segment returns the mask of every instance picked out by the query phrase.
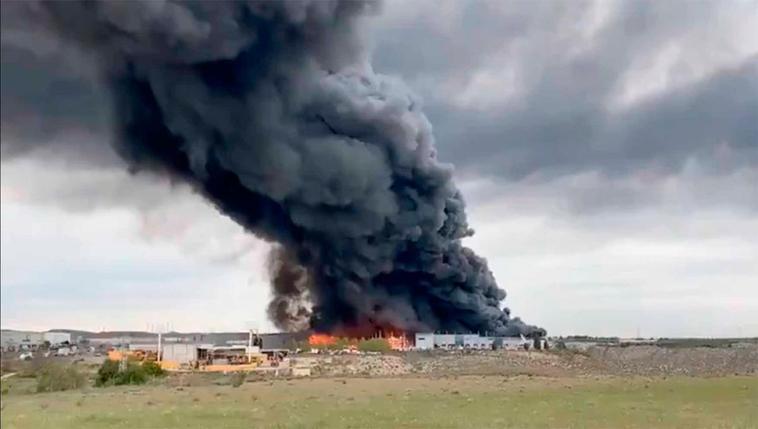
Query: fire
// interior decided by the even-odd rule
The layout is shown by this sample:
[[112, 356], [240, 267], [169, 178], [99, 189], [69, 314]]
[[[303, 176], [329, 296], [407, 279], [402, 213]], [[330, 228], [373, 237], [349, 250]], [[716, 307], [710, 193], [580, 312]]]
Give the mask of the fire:
[[409, 350], [412, 346], [406, 335], [402, 334], [397, 336], [391, 334], [385, 338], [392, 350], [399, 351]]
[[407, 335], [403, 333], [395, 333], [391, 332], [386, 334], [379, 332], [375, 336], [369, 337], [340, 337], [328, 334], [320, 333], [315, 333], [309, 336], [308, 341], [309, 345], [313, 347], [327, 347], [337, 345], [341, 343], [344, 344], [344, 348], [349, 350], [358, 349], [360, 342], [368, 340], [381, 340], [386, 341], [391, 350], [399, 351], [403, 351], [411, 349], [413, 345], [411, 341]]
[[327, 334], [313, 334], [309, 336], [308, 343], [312, 346], [327, 346], [336, 344], [338, 338]]

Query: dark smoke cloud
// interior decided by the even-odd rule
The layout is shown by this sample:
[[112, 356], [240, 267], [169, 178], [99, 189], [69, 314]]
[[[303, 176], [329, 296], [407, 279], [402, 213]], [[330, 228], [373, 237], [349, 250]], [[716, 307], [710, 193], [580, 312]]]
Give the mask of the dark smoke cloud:
[[279, 246], [275, 246], [270, 251], [267, 263], [273, 297], [267, 308], [268, 315], [278, 328], [287, 331], [300, 331], [308, 328], [312, 314], [309, 291], [314, 288], [306, 268], [299, 264], [294, 254], [286, 248]]
[[[390, 20], [380, 27], [374, 62], [376, 70], [399, 73], [423, 91], [427, 114], [433, 122], [441, 156], [455, 160], [459, 171], [469, 171], [480, 177], [485, 175], [504, 184], [544, 177], [544, 182], [582, 172], [600, 172], [610, 180], [651, 170], [665, 177], [680, 174], [695, 157], [699, 164], [712, 162], [714, 152], [727, 150], [734, 158], [708, 170], [703, 175], [719, 176], [758, 165], [758, 89], [758, 46], [755, 29], [757, 7], [756, 1], [740, 2], [582, 1], [570, 7], [542, 7], [534, 2], [473, 0], [418, 0], [410, 6], [394, 4], [405, 19]], [[627, 87], [653, 87], [649, 94], [627, 103], [619, 102]], [[460, 96], [473, 87], [473, 101], [462, 102]], [[491, 76], [492, 83], [475, 85], [478, 76]], [[447, 14], [430, 14], [425, 11], [436, 5]], [[602, 211], [603, 207], [589, 204], [585, 211]], [[731, 200], [729, 206], [742, 206], [743, 198]], [[402, 49], [412, 39], [414, 49]]]
[[282, 247], [275, 250], [270, 263], [274, 296], [268, 312], [280, 328], [301, 328], [307, 315], [312, 328], [331, 331], [361, 327], [390, 327], [411, 330], [477, 331], [504, 334], [531, 333], [537, 329], [509, 316], [500, 306], [505, 297], [483, 259], [461, 244], [461, 239], [473, 234], [466, 221], [464, 201], [452, 180], [452, 167], [437, 160], [431, 129], [419, 103], [399, 81], [372, 72], [355, 28], [375, 4], [352, 1], [274, 2], [72, 2], [14, 4], [41, 29], [49, 30], [93, 55], [111, 98], [116, 131], [115, 148], [133, 172], [161, 173], [192, 186], [222, 212], [253, 233]]

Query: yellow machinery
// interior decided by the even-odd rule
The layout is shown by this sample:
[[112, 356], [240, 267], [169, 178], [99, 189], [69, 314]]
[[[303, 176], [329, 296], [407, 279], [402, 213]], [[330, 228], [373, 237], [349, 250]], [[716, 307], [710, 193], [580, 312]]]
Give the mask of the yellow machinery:
[[120, 361], [125, 359], [133, 361], [144, 362], [154, 362], [158, 360], [158, 356], [156, 352], [152, 351], [137, 350], [129, 351], [125, 351], [114, 349], [108, 350], [108, 359], [115, 361]]
[[163, 369], [170, 371], [177, 371], [182, 369], [215, 372], [250, 371], [264, 364], [267, 360], [267, 356], [259, 351], [247, 349], [242, 352], [237, 347], [218, 347], [211, 349], [201, 349], [205, 353], [200, 353], [197, 360], [185, 363], [174, 360], [159, 360], [157, 353], [153, 351], [137, 350], [125, 351], [113, 349], [108, 351], [108, 359], [115, 361], [127, 360], [141, 362], [158, 362]]
[[[221, 349], [216, 349], [211, 352], [202, 356], [197, 360], [186, 363], [181, 363], [174, 360], [163, 360], [159, 362], [162, 368], [169, 371], [192, 370], [206, 372], [228, 372], [251, 371], [263, 365], [266, 360], [266, 355], [259, 352], [242, 354], [229, 353], [229, 350]], [[222, 363], [213, 363], [215, 362], [224, 362]]]

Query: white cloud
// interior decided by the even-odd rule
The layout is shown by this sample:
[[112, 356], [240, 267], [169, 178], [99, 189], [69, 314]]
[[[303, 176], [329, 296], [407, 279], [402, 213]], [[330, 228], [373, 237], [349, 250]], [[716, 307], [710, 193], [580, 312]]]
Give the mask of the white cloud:
[[595, 221], [575, 222], [558, 214], [527, 214], [507, 201], [508, 197], [500, 194], [493, 197], [491, 204], [470, 207], [470, 220], [478, 233], [466, 242], [487, 259], [500, 284], [510, 293], [505, 302], [519, 317], [542, 324], [553, 334], [636, 335], [638, 328], [645, 336], [695, 336], [758, 335], [754, 314], [758, 313], [758, 289], [755, 285], [758, 273], [758, 221], [729, 211], [696, 211], [685, 217], [669, 213], [660, 208], [641, 214], [613, 213], [609, 220], [598, 216]]
[[[144, 329], [147, 324], [170, 324], [176, 330], [242, 330], [251, 319], [262, 328], [272, 328], [265, 318], [265, 308], [268, 301], [268, 285], [263, 263], [267, 245], [256, 240], [197, 198], [179, 195], [171, 199], [176, 205], [166, 204], [156, 212], [147, 211], [149, 217], [160, 217], [159, 221], [144, 218], [144, 214], [131, 206], [104, 207], [88, 211], [72, 211], [49, 205], [20, 201], [4, 188], [1, 213], [2, 221], [2, 327], [38, 329], [61, 327], [88, 329]], [[147, 235], [144, 228], [154, 228], [152, 235]], [[3, 164], [4, 187], [8, 176]]]

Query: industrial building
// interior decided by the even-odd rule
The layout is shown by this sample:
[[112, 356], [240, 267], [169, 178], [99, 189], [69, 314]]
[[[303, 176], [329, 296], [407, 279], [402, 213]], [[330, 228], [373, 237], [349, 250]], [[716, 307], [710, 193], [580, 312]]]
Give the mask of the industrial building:
[[43, 333], [43, 341], [48, 342], [50, 345], [55, 346], [65, 344], [72, 344], [72, 337], [70, 333], [66, 332], [57, 332], [49, 331]]
[[12, 330], [4, 329], [0, 331], [0, 344], [3, 352], [10, 352], [24, 350], [35, 350], [44, 344], [55, 347], [61, 345], [72, 343], [71, 334], [67, 332], [53, 331], [40, 332]]
[[448, 349], [452, 349], [459, 345], [463, 345], [462, 337], [460, 338], [456, 338], [460, 336], [453, 334], [431, 334], [434, 348]]
[[[478, 334], [448, 334], [426, 333], [415, 333], [415, 350], [431, 350], [435, 349], [450, 350], [460, 349], [483, 350], [499, 349], [518, 350], [528, 349], [534, 347], [534, 341], [523, 336], [517, 337], [482, 336]], [[543, 347], [543, 340], [540, 340], [538, 349]]]
[[165, 369], [199, 369], [209, 371], [227, 371], [252, 369], [267, 361], [276, 365], [291, 351], [297, 349], [299, 341], [307, 341], [307, 333], [293, 333], [259, 334], [249, 331], [244, 332], [210, 333], [178, 333], [174, 332], [163, 334], [136, 335], [132, 333], [121, 335], [100, 336], [99, 341], [112, 340], [109, 356], [112, 360], [120, 360], [126, 356], [132, 356], [159, 361]]
[[431, 350], [435, 348], [435, 335], [432, 333], [417, 333], [415, 336], [415, 349], [420, 350]]
[[[165, 370], [190, 370], [219, 371], [223, 372], [252, 370], [269, 360], [267, 355], [263, 354], [258, 346], [241, 345], [219, 346], [207, 343], [202, 344], [196, 343], [173, 342], [164, 344], [130, 344], [128, 351], [112, 350], [107, 354], [109, 359], [118, 361], [129, 358], [134, 358], [138, 360], [157, 361]], [[273, 361], [279, 363], [278, 356]]]
[[211, 349], [214, 345], [210, 344], [200, 344], [178, 343], [170, 343], [162, 345], [162, 360], [175, 362], [180, 365], [190, 364], [192, 362], [207, 358], [207, 350]]
[[91, 333], [84, 338], [94, 346], [106, 346], [127, 347], [131, 344], [136, 343], [144, 344], [154, 342], [156, 342], [157, 335], [153, 333], [133, 331], [113, 331], [109, 332]]
[[44, 343], [43, 333], [40, 332], [9, 330], [4, 329], [0, 331], [0, 342], [3, 352], [9, 352], [23, 350], [35, 350]]
[[[229, 332], [207, 333], [194, 332], [188, 333], [169, 332], [162, 334], [162, 344], [178, 343], [191, 344], [209, 344], [215, 346], [243, 346], [248, 344], [250, 332]], [[95, 333], [88, 335], [86, 339], [93, 345], [108, 345], [121, 348], [142, 348], [150, 344], [157, 345], [159, 335], [155, 333], [126, 331], [124, 332], [117, 332]], [[254, 334], [261, 340], [259, 346], [265, 350], [295, 350], [299, 343], [307, 341], [308, 335], [306, 331], [296, 333], [280, 333]]]

